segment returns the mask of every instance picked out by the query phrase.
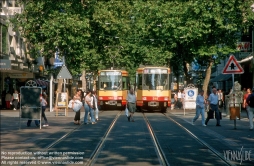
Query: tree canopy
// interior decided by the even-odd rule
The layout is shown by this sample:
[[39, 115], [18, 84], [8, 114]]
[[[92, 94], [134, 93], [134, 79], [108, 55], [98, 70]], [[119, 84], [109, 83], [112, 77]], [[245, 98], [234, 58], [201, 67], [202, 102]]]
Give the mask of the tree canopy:
[[[214, 58], [215, 54], [218, 60], [236, 51], [236, 44], [240, 39], [241, 32], [243, 28], [252, 25], [254, 18], [254, 12], [252, 12], [250, 7], [253, 2], [250, 0], [238, 1], [240, 0], [216, 0], [212, 1], [194, 0], [152, 1], [143, 0], [131, 1], [116, 1], [110, 0], [102, 1], [72, 0], [50, 1], [38, 0], [23, 0], [25, 8], [21, 14], [17, 14], [13, 21], [17, 28], [22, 27], [21, 35], [26, 38], [30, 45], [30, 53], [37, 55], [38, 50], [42, 50], [42, 54], [46, 57], [52, 57], [56, 47], [60, 49], [62, 55], [65, 55], [67, 64], [72, 73], [79, 73], [85, 69], [93, 71], [112, 67], [117, 68], [125, 67], [133, 75], [135, 70], [140, 64], [148, 65], [171, 66], [175, 72], [184, 71], [187, 77], [186, 63], [190, 63], [195, 59], [204, 62], [208, 69], [214, 64]], [[210, 79], [209, 70], [208, 70], [206, 81]]]

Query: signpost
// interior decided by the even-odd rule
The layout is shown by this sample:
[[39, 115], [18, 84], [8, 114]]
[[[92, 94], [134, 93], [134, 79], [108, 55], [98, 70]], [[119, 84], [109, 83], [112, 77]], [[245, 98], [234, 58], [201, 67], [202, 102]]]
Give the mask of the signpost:
[[192, 84], [190, 84], [185, 88], [184, 89], [185, 94], [183, 103], [184, 111], [184, 116], [185, 114], [185, 109], [195, 109], [196, 107], [196, 100], [198, 93], [198, 88], [194, 88], [196, 87]]
[[57, 101], [56, 105], [57, 104], [56, 108], [57, 108], [56, 112], [56, 116], [58, 116], [58, 109], [64, 109], [65, 113], [65, 116], [69, 115], [68, 114], [68, 93], [66, 93], [66, 90], [65, 85], [66, 81], [64, 80], [68, 79], [72, 79], [72, 76], [69, 71], [65, 65], [63, 65], [60, 70], [57, 76], [57, 79], [63, 79], [64, 81], [64, 92], [58, 93], [57, 94], [56, 99], [57, 97]]
[[[229, 98], [232, 99], [229, 101], [230, 105], [230, 119], [233, 119], [234, 121], [234, 129], [236, 129], [236, 116], [232, 116], [237, 114], [239, 116], [241, 111], [241, 101], [237, 99], [239, 95], [237, 91], [238, 89], [239, 91], [239, 86], [235, 87], [234, 78], [234, 74], [240, 74], [244, 73], [244, 71], [243, 69], [234, 56], [235, 55], [231, 55], [224, 68], [222, 72], [222, 74], [232, 74], [232, 83], [233, 81], [232, 93], [229, 95], [233, 95]], [[238, 117], [239, 118], [240, 120], [240, 117]]]

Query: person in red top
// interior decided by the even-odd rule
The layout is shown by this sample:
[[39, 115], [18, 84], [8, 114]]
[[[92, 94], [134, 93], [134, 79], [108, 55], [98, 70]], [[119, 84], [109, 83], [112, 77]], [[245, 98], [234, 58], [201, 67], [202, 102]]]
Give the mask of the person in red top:
[[[248, 103], [247, 104], [246, 100], [251, 93], [251, 89], [249, 87], [243, 97], [243, 108], [246, 109], [247, 109]], [[248, 116], [248, 110], [247, 112], [247, 118]]]

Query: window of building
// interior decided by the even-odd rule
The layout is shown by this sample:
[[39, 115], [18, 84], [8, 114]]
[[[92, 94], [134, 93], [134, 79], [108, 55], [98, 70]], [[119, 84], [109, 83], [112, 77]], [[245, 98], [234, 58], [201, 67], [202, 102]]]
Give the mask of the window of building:
[[0, 47], [2, 55], [3, 54], [8, 54], [8, 29], [5, 25], [1, 24], [0, 23], [1, 29], [0, 27], [1, 31], [0, 33], [1, 33], [0, 39], [1, 37], [0, 41], [1, 39]]

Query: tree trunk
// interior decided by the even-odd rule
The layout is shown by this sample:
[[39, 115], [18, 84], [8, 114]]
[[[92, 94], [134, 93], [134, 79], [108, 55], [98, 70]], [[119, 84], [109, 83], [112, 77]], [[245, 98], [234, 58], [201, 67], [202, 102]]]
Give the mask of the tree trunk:
[[85, 92], [86, 90], [86, 70], [84, 70], [83, 69], [81, 78], [82, 84], [82, 91]]
[[205, 79], [203, 85], [204, 95], [205, 99], [209, 96], [207, 96], [209, 81], [210, 81], [211, 73], [211, 69], [213, 65], [213, 61], [211, 59], [209, 63], [209, 64], [206, 70], [206, 74]]

